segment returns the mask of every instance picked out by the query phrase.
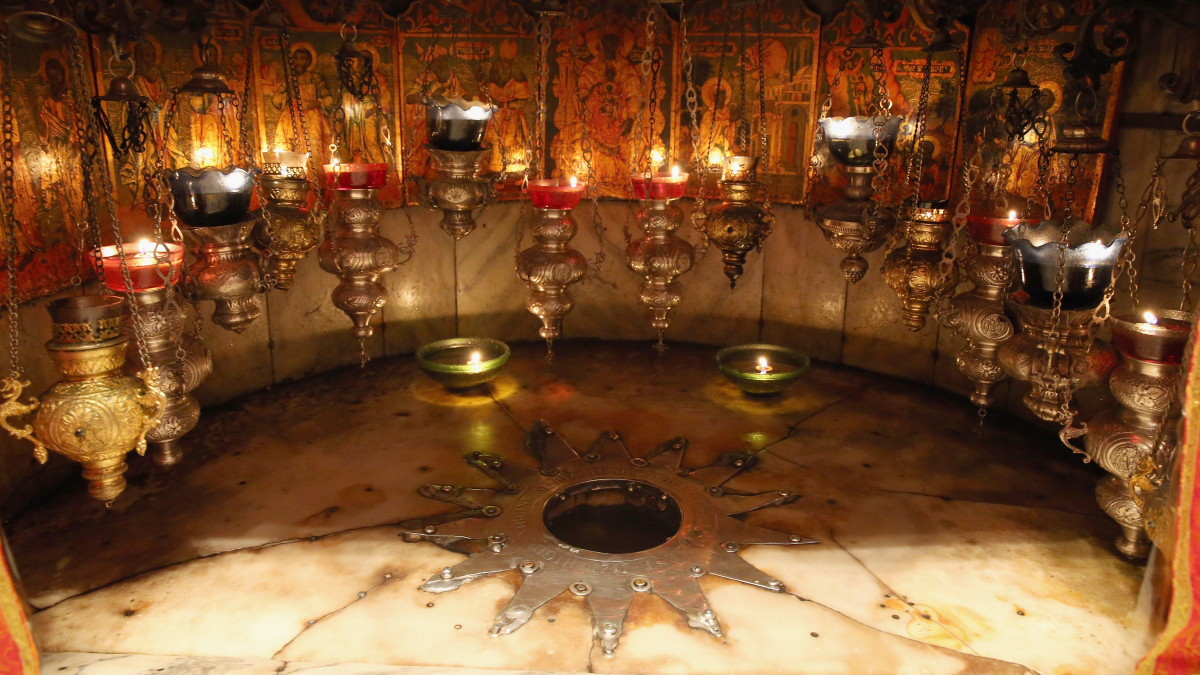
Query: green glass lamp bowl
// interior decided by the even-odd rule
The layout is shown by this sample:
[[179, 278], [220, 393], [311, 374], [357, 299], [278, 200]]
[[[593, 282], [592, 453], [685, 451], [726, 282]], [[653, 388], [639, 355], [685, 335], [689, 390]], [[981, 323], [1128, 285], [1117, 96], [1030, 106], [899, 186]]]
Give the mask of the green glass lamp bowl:
[[[451, 390], [466, 389], [492, 380], [508, 360], [510, 353], [509, 347], [501, 341], [483, 337], [462, 337], [442, 340], [426, 344], [416, 351], [416, 358], [420, 367], [427, 376]], [[473, 354], [479, 354], [478, 362], [470, 362]]]
[[[732, 383], [748, 394], [759, 395], [777, 394], [783, 391], [798, 379], [811, 365], [809, 357], [802, 353], [782, 346], [767, 344], [745, 344], [727, 347], [717, 351], [716, 358], [719, 370]], [[757, 372], [757, 366], [761, 357], [766, 358], [773, 370], [764, 374]]]

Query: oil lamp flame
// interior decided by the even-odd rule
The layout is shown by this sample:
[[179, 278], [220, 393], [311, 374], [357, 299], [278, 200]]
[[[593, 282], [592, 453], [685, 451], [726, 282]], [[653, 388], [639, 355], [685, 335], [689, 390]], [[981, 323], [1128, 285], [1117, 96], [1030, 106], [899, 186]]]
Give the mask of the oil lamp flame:
[[569, 183], [570, 187], [576, 187], [578, 186], [578, 182], [577, 177], [573, 176], [572, 175], [569, 179]]
[[193, 159], [193, 163], [198, 167], [205, 167], [212, 166], [215, 158], [215, 154], [212, 148], [206, 147], [200, 147], [194, 152]]
[[720, 148], [714, 148], [710, 153], [708, 160], [711, 166], [721, 166], [724, 161], [724, 155]]
[[671, 167], [671, 174], [672, 178], [678, 178], [680, 175], [680, 171], [679, 166], [675, 165]]
[[765, 375], [772, 371], [773, 369], [769, 364], [767, 359], [764, 355], [763, 357], [759, 357], [758, 361], [757, 372], [761, 375]]
[[476, 351], [471, 353], [468, 364], [473, 365], [481, 364], [482, 360], [481, 353]]
[[1158, 319], [1154, 313], [1149, 311], [1144, 311], [1143, 316], [1145, 323], [1152, 325], [1158, 325]]
[[1010, 210], [1008, 213], [1008, 219], [1015, 222], [1017, 220], [1018, 216], [1017, 211], [1015, 210]]
[[138, 243], [137, 247], [139, 256], [146, 256], [151, 254], [155, 248], [155, 244], [147, 239], [143, 238]]

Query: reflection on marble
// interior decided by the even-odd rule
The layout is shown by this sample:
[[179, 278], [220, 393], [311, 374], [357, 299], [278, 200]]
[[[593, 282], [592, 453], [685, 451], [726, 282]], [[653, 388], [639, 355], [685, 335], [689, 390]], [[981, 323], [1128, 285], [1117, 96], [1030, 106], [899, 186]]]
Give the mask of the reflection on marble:
[[[144, 669], [188, 667], [183, 656], [204, 657], [209, 672], [293, 672], [297, 662], [393, 664], [348, 672], [450, 673], [462, 668], [621, 673], [1128, 673], [1145, 647], [1133, 614], [1141, 571], [1109, 549], [1114, 527], [1092, 500], [1093, 472], [1044, 435], [997, 412], [980, 432], [974, 408], [953, 395], [851, 369], [818, 364], [780, 398], [748, 398], [723, 379], [713, 366], [713, 349], [675, 345], [661, 356], [644, 344], [568, 340], [548, 364], [541, 343], [517, 345], [505, 372], [487, 388], [451, 394], [422, 376], [411, 358], [392, 358], [278, 387], [206, 413], [200, 428], [185, 437], [185, 463], [171, 473], [134, 473], [130, 487], [109, 512], [92, 504], [80, 486], [21, 517], [10, 528], [11, 543], [35, 612], [34, 625], [42, 647], [52, 652], [109, 652], [95, 657], [52, 653], [49, 662], [67, 665], [123, 654], [177, 654]], [[702, 464], [728, 451], [757, 451], [757, 464], [724, 486], [749, 492], [786, 488], [803, 496], [792, 505], [748, 513], [747, 523], [815, 537], [821, 544], [802, 547], [747, 546], [739, 555], [786, 584], [787, 593], [774, 593], [709, 576], [699, 581], [726, 632], [721, 639], [687, 627], [677, 612], [655, 596], [636, 597], [614, 659], [593, 648], [587, 602], [568, 593], [551, 600], [514, 634], [490, 640], [488, 630], [519, 582], [517, 572], [492, 576], [439, 596], [418, 590], [424, 579], [463, 557], [428, 544], [403, 543], [397, 521], [440, 511], [415, 491], [424, 483], [482, 484], [461, 459], [465, 452], [490, 450], [522, 462], [524, 430], [543, 417], [579, 449], [606, 429], [621, 430], [634, 454], [644, 454], [665, 438], [685, 434], [690, 440], [689, 464]]]
[[358, 663], [320, 664], [271, 660], [216, 657], [110, 654], [96, 653], [60, 652], [43, 655], [43, 672], [68, 675], [289, 675], [300, 673], [311, 675], [560, 675], [560, 671], [503, 670], [430, 666], [392, 666]]

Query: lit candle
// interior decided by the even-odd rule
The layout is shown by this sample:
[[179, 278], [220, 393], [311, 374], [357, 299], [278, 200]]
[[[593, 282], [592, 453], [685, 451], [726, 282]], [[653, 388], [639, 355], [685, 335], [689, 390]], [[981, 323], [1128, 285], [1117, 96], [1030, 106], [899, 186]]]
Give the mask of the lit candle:
[[[175, 284], [181, 279], [184, 254], [183, 246], [173, 243], [156, 244], [148, 239], [143, 239], [136, 243], [123, 244], [120, 251], [115, 244], [100, 248], [103, 279], [104, 285], [112, 291], [125, 292], [129, 290], [125, 282], [121, 261], [122, 249], [124, 255], [133, 291], [144, 291], [164, 288], [168, 283]], [[92, 261], [95, 266], [94, 256]]]
[[720, 148], [713, 148], [710, 152], [708, 160], [710, 167], [710, 169], [715, 170], [722, 167], [724, 162], [724, 154]]
[[679, 166], [673, 166], [671, 173], [655, 173], [648, 176], [644, 172], [631, 175], [631, 181], [635, 198], [639, 199], [666, 200], [678, 199], [684, 196], [688, 179], [688, 174], [679, 171]]
[[572, 209], [579, 204], [585, 191], [585, 187], [578, 184], [576, 177], [571, 177], [568, 182], [560, 179], [542, 179], [529, 181], [528, 188], [532, 205], [536, 208], [566, 210]]
[[1008, 226], [1010, 227], [1014, 226], [1018, 224], [1018, 215], [1016, 210], [1010, 210], [1008, 213], [1008, 220], [1011, 221]]
[[970, 213], [967, 218], [969, 236], [977, 243], [999, 246], [1008, 246], [1009, 242], [1003, 237], [1003, 232], [1019, 225], [1021, 221], [1018, 212], [1010, 209], [1004, 215], [994, 212], [990, 215]]
[[468, 364], [473, 365], [477, 365], [481, 363], [482, 359], [480, 352], [476, 351], [471, 353]]
[[376, 189], [382, 188], [386, 181], [388, 163], [342, 163], [335, 157], [324, 167], [327, 183], [330, 188], [339, 190]]
[[1150, 362], [1177, 365], [1182, 362], [1184, 351], [1191, 334], [1195, 316], [1185, 312], [1163, 311], [1160, 316], [1150, 311], [1144, 311], [1141, 315], [1142, 321], [1137, 321], [1134, 315], [1117, 316], [1113, 318], [1112, 338], [1113, 344], [1124, 357]]
[[774, 369], [769, 365], [768, 360], [765, 356], [761, 356], [758, 360], [757, 370], [758, 374], [763, 375], [767, 374]]
[[193, 152], [193, 165], [199, 168], [214, 167], [215, 153], [212, 148], [202, 146]]
[[1149, 311], [1144, 311], [1143, 316], [1145, 323], [1152, 325], [1158, 325], [1158, 320], [1154, 313]]

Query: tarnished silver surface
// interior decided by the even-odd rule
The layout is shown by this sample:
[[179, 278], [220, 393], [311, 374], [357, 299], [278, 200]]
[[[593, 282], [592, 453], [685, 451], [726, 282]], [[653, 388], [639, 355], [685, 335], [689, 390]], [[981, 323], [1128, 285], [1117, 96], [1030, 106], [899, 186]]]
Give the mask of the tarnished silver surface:
[[1004, 310], [1004, 303], [1015, 274], [1011, 247], [985, 244], [978, 244], [976, 253], [966, 260], [966, 273], [975, 288], [954, 298], [944, 312], [937, 317], [941, 324], [967, 338], [967, 345], [956, 355], [956, 364], [959, 370], [974, 383], [974, 390], [970, 396], [971, 402], [980, 407], [990, 407], [996, 403], [993, 387], [1006, 376], [997, 358], [998, 347], [1013, 336], [1014, 326]]
[[665, 330], [669, 327], [668, 313], [682, 300], [682, 287], [676, 278], [692, 269], [695, 262], [694, 247], [675, 233], [683, 225], [683, 211], [671, 200], [642, 200], [636, 215], [636, 220], [644, 235], [630, 241], [626, 250], [628, 268], [643, 277], [638, 299], [652, 314], [651, 326], [657, 331], [658, 347], [662, 348]]
[[[629, 606], [636, 593], [653, 592], [682, 613], [689, 626], [722, 636], [721, 626], [697, 581], [707, 573], [780, 593], [785, 585], [738, 556], [741, 546], [753, 544], [796, 545], [818, 543], [808, 538], [750, 525], [730, 516], [794, 502], [799, 496], [786, 491], [746, 494], [719, 487], [725, 480], [753, 465], [751, 453], [725, 453], [709, 466], [686, 468], [687, 438], [670, 439], [643, 457], [632, 456], [619, 433], [603, 432], [585, 454], [579, 454], [544, 421], [536, 422], [527, 437], [525, 450], [540, 463], [537, 469], [496, 455], [476, 452], [465, 457], [468, 464], [496, 483], [491, 489], [432, 484], [421, 487], [422, 496], [460, 507], [459, 511], [402, 522], [406, 542], [428, 542], [471, 557], [432, 576], [421, 589], [437, 593], [455, 590], [469, 581], [515, 569], [523, 574], [520, 587], [489, 630], [492, 637], [512, 633], [526, 623], [538, 608], [565, 591], [587, 597], [593, 620], [593, 638], [608, 656], [613, 656]], [[602, 553], [567, 543], [554, 534], [547, 523], [574, 502], [635, 505], [648, 512], [667, 511], [677, 515], [678, 525], [662, 544], [628, 553]]]
[[235, 224], [209, 227], [186, 227], [182, 229], [199, 258], [190, 271], [190, 292], [201, 299], [214, 301], [215, 307], [212, 317], [213, 323], [239, 334], [262, 313], [256, 299], [261, 283], [258, 254], [252, 248], [251, 233], [259, 218], [255, 217]]
[[553, 340], [561, 335], [562, 318], [574, 307], [574, 302], [568, 290], [569, 286], [584, 278], [587, 272], [587, 264], [583, 255], [568, 244], [578, 229], [569, 209], [547, 209], [537, 208], [531, 226], [534, 245], [521, 251], [517, 258], [517, 276], [528, 283], [529, 289], [525, 307], [541, 320], [540, 336], [551, 346]]

